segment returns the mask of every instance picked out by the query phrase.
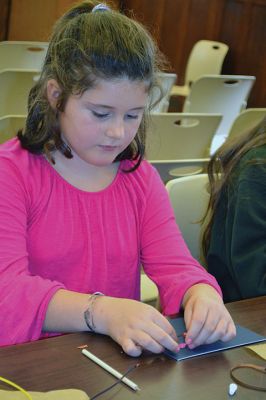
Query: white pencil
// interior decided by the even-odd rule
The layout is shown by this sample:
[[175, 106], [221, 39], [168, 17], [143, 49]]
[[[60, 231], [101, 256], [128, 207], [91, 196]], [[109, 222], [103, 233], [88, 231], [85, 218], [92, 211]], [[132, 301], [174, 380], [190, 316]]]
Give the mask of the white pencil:
[[134, 390], [136, 391], [140, 389], [137, 384], [134, 383], [134, 382], [127, 378], [126, 377], [122, 378], [123, 375], [121, 373], [114, 369], [103, 361], [87, 350], [86, 349], [82, 349], [82, 353], [91, 360], [93, 361], [105, 370], [107, 371], [114, 376], [119, 379], [124, 383]]

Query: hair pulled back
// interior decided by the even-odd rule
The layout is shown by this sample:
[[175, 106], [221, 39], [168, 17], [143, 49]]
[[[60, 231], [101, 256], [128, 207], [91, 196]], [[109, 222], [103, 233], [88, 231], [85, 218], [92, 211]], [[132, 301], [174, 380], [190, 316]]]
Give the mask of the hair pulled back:
[[[112, 80], [116, 79], [127, 78], [133, 81], [146, 81], [150, 91], [156, 84], [156, 74], [163, 65], [164, 59], [151, 36], [141, 24], [114, 10], [109, 9], [92, 12], [93, 8], [101, 2], [90, 0], [76, 5], [63, 15], [55, 24], [39, 80], [30, 91], [28, 102], [28, 114], [24, 131], [17, 133], [22, 146], [33, 153], [39, 154], [44, 153], [53, 161], [52, 153], [55, 149], [60, 151], [68, 158], [72, 158], [71, 149], [62, 141], [58, 119], [58, 113], [64, 111], [66, 103], [70, 95], [81, 95], [96, 84], [98, 79]], [[147, 113], [146, 111], [134, 140], [123, 152], [119, 154], [116, 160], [131, 159], [139, 159], [134, 168], [138, 168], [145, 151], [145, 137]], [[47, 81], [55, 78], [60, 88], [60, 94], [58, 98], [56, 109], [52, 108], [47, 97]]]

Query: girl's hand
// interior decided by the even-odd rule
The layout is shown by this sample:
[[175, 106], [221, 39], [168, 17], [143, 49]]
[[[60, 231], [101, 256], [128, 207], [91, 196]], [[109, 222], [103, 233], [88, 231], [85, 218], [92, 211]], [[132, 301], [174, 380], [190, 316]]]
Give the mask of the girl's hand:
[[225, 342], [232, 339], [236, 334], [236, 329], [234, 323], [221, 298], [214, 288], [206, 284], [196, 284], [187, 290], [183, 299], [184, 317], [187, 330], [186, 338], [186, 342], [189, 348], [193, 348], [202, 344], [209, 344], [219, 340], [221, 340]]
[[109, 335], [111, 337], [122, 346], [123, 350], [128, 354], [132, 356], [139, 356], [144, 348], [154, 353], [161, 353], [165, 348], [175, 352], [179, 350], [177, 340], [176, 334], [173, 328], [166, 318], [153, 307], [143, 303], [133, 300], [115, 298], [104, 296], [97, 299], [93, 307], [93, 316], [97, 330], [97, 332]]

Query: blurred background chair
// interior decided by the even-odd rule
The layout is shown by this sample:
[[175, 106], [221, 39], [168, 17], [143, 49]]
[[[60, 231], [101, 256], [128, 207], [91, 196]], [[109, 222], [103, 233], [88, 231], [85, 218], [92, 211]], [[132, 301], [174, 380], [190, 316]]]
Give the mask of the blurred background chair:
[[0, 117], [11, 115], [27, 115], [27, 107], [28, 95], [31, 88], [34, 85], [39, 73], [35, 70], [7, 70], [0, 72]]
[[207, 209], [209, 198], [208, 189], [207, 191], [208, 178], [208, 174], [200, 174], [184, 177], [171, 180], [166, 184], [166, 188], [169, 194], [170, 200], [174, 210], [176, 221], [181, 231], [185, 241], [193, 257], [199, 261], [200, 261], [201, 251], [201, 226], [200, 221], [203, 217]]
[[208, 40], [200, 40], [194, 44], [189, 56], [186, 67], [185, 76], [185, 84], [181, 86], [176, 85], [172, 87], [171, 95], [182, 96], [186, 96], [189, 94], [192, 83], [198, 79], [203, 75], [214, 74], [216, 75], [221, 73], [223, 62], [226, 55], [228, 51], [228, 46], [224, 43]]
[[[178, 76], [174, 73], [170, 73], [162, 72], [157, 74], [158, 80], [160, 84], [162, 91], [163, 97], [151, 110], [152, 113], [165, 112], [167, 112], [169, 107], [169, 102], [170, 98], [171, 90], [175, 83]], [[158, 88], [154, 88], [153, 92], [151, 95], [151, 103], [157, 99], [160, 95], [160, 89]]]
[[208, 158], [196, 159], [172, 160], [148, 160], [157, 170], [162, 180], [165, 184], [169, 181], [176, 178], [194, 175], [203, 173], [207, 170], [207, 166], [210, 160], [209, 156]]
[[190, 92], [185, 101], [183, 111], [187, 113], [221, 113], [223, 116], [222, 120], [214, 136], [211, 147], [211, 155], [224, 142], [228, 135], [231, 126], [236, 117], [247, 105], [247, 101], [251, 90], [255, 82], [255, 76], [224, 75], [207, 75], [201, 77], [192, 84]]
[[25, 124], [26, 119], [26, 115], [7, 115], [9, 116], [0, 117], [0, 143], [2, 143], [9, 139], [13, 137], [17, 134], [18, 130], [23, 129]]
[[24, 69], [28, 70], [31, 69], [35, 69], [40, 71], [47, 51], [48, 46], [48, 42], [14, 41], [2, 41], [0, 44], [0, 71], [8, 69]]
[[229, 139], [237, 137], [242, 135], [256, 127], [266, 116], [266, 108], [250, 108], [244, 110], [238, 114], [238, 115], [233, 122], [229, 131], [228, 138]]
[[189, 175], [202, 172], [204, 166], [209, 160], [211, 141], [219, 125], [222, 118], [222, 114], [170, 113], [161, 113], [159, 114], [152, 114], [147, 134], [146, 157], [157, 169], [163, 181], [166, 182], [174, 177]]
[[142, 271], [141, 276], [141, 301], [155, 306], [157, 302], [158, 296], [158, 289], [154, 282]]

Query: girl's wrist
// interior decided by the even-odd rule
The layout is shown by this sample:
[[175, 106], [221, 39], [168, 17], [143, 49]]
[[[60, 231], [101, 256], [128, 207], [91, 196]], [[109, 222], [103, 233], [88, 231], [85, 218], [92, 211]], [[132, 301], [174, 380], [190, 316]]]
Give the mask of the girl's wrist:
[[91, 294], [88, 300], [88, 305], [86, 309], [83, 314], [86, 325], [89, 329], [89, 332], [99, 332], [97, 325], [95, 321], [95, 304], [100, 296], [104, 296], [104, 294], [100, 292], [96, 292], [92, 294]]
[[191, 297], [196, 295], [207, 287], [207, 288], [211, 287], [207, 284], [203, 283], [197, 283], [188, 288], [184, 295], [182, 303], [182, 306], [184, 309], [187, 303]]

